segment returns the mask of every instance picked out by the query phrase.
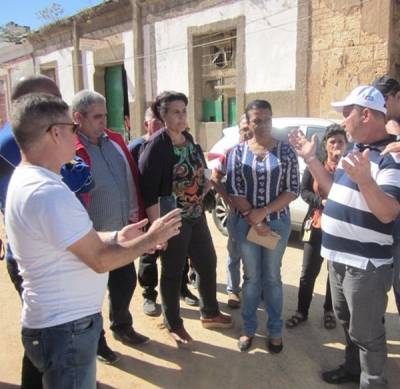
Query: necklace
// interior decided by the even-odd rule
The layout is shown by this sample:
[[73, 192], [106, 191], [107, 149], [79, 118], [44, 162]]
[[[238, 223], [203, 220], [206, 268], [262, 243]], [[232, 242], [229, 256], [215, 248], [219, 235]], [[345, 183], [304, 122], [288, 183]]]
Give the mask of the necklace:
[[276, 140], [272, 139], [268, 141], [268, 143], [264, 145], [260, 144], [253, 138], [252, 140], [248, 141], [248, 145], [251, 151], [256, 155], [258, 159], [264, 160], [269, 152], [270, 151], [276, 146]]
[[168, 135], [169, 135], [174, 146], [180, 147], [185, 145], [186, 143], [186, 139], [184, 135], [182, 133], [178, 133], [173, 131], [169, 129], [167, 129]]

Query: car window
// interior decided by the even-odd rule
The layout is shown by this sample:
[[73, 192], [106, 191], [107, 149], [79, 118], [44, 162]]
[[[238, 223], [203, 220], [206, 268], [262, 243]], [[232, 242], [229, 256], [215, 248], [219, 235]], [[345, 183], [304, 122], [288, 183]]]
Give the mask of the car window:
[[317, 141], [318, 139], [317, 146], [317, 151], [318, 155], [320, 155], [322, 151], [321, 150], [321, 145], [324, 135], [326, 131], [326, 127], [318, 126], [308, 126], [306, 132], [306, 136], [307, 140], [311, 140], [312, 136], [315, 134], [317, 135]]
[[288, 140], [288, 135], [291, 131], [299, 128], [299, 126], [286, 126], [288, 127], [283, 127], [281, 128], [277, 127], [273, 127], [271, 132], [273, 137], [278, 140], [287, 142]]
[[314, 126], [316, 127], [309, 126], [307, 129], [306, 138], [310, 141], [313, 134], [317, 134], [318, 139], [319, 143], [321, 143], [323, 139], [326, 129], [326, 127]]
[[[320, 148], [326, 129], [326, 127], [322, 127], [317, 126], [313, 127], [307, 127], [307, 132], [306, 137], [309, 141], [314, 133], [316, 133], [318, 138], [318, 144], [317, 146], [318, 154], [322, 153]], [[346, 154], [353, 149], [354, 145], [353, 143], [349, 142], [348, 142], [345, 155]]]

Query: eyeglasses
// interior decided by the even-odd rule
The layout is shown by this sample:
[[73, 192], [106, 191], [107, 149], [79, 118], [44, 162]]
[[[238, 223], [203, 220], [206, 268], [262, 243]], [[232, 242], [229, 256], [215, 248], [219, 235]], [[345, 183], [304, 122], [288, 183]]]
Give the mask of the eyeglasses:
[[46, 132], [49, 132], [52, 128], [53, 127], [59, 125], [65, 125], [72, 126], [71, 129], [74, 134], [76, 133], [79, 127], [79, 125], [78, 123], [70, 122], [59, 122], [57, 123], [52, 123], [46, 130]]
[[345, 119], [355, 110], [358, 112], [360, 112], [364, 109], [366, 108], [356, 105], [345, 106], [342, 112], [342, 114]]

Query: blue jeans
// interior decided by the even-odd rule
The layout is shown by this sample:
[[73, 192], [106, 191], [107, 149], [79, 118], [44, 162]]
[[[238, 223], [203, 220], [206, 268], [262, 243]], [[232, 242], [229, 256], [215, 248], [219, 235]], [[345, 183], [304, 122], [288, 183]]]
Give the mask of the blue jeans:
[[241, 255], [239, 242], [237, 238], [236, 229], [236, 225], [240, 217], [237, 213], [231, 211], [228, 215], [227, 224], [228, 236], [227, 251], [228, 249], [227, 266], [227, 289], [226, 289], [228, 293], [234, 293], [238, 294], [241, 290], [240, 285], [240, 269]]
[[244, 280], [242, 292], [242, 316], [244, 329], [243, 334], [249, 336], [254, 336], [258, 325], [256, 312], [263, 292], [266, 311], [268, 315], [267, 328], [269, 338], [274, 339], [281, 337], [283, 324], [282, 318], [283, 298], [283, 291], [281, 277], [281, 264], [283, 255], [286, 248], [290, 232], [290, 216], [284, 216], [281, 219], [268, 222], [272, 230], [279, 234], [281, 238], [274, 250], [270, 250], [247, 240], [247, 234], [249, 230], [249, 226], [243, 218], [240, 218], [237, 224], [237, 230], [244, 266]]
[[101, 329], [102, 329], [102, 318], [100, 313], [77, 319], [77, 320], [56, 326], [40, 329], [22, 328], [22, 340], [26, 354], [39, 371], [43, 373], [43, 388], [48, 389], [56, 388], [59, 389], [96, 389], [96, 352]]

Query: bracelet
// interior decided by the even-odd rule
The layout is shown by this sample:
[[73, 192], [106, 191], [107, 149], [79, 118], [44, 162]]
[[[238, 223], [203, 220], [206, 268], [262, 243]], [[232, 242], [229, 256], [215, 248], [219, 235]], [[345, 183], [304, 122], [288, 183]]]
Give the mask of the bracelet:
[[260, 227], [264, 224], [261, 222], [257, 223], [255, 225], [256, 227]]
[[251, 210], [252, 209], [248, 210], [245, 211], [239, 213], [244, 217], [250, 214]]
[[310, 156], [309, 158], [305, 159], [304, 160], [304, 161], [307, 165], [312, 161], [315, 159], [316, 159], [318, 158], [314, 155]]

